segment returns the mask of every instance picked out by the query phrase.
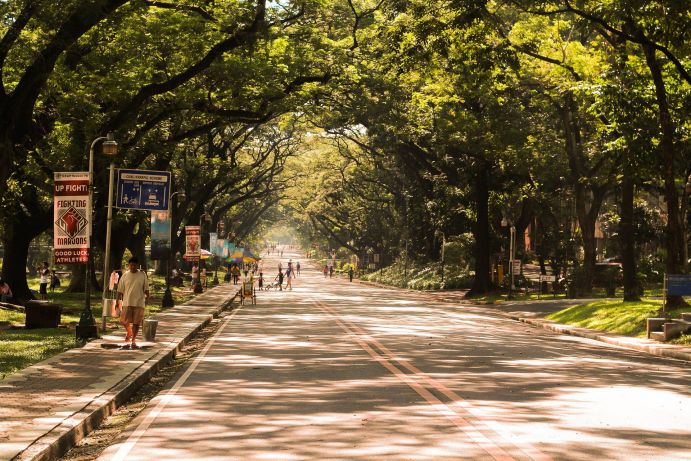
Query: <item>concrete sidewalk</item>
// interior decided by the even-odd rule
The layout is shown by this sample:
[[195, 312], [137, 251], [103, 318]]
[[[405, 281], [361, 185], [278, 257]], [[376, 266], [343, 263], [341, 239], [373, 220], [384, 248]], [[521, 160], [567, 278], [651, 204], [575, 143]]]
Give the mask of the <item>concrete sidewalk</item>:
[[620, 335], [603, 331], [584, 328], [561, 324], [545, 319], [548, 314], [561, 310], [573, 305], [604, 299], [549, 299], [537, 301], [510, 301], [497, 304], [477, 304], [463, 298], [465, 292], [460, 290], [422, 292], [414, 290], [389, 286], [374, 282], [356, 280], [359, 284], [400, 291], [406, 291], [418, 296], [424, 296], [442, 302], [457, 304], [461, 303], [492, 311], [501, 316], [556, 332], [603, 342], [608, 344], [662, 357], [676, 359], [691, 362], [691, 347], [657, 342], [649, 339]]
[[64, 453], [126, 400], [160, 368], [174, 358], [177, 350], [216, 315], [229, 306], [238, 290], [237, 286], [224, 284], [192, 299], [185, 304], [155, 315], [159, 321], [155, 343], [140, 341], [141, 350], [104, 349], [101, 345], [105, 343], [124, 344], [122, 331], [87, 344], [82, 348], [75, 348], [25, 369], [0, 382], [0, 460], [35, 460], [54, 459]]

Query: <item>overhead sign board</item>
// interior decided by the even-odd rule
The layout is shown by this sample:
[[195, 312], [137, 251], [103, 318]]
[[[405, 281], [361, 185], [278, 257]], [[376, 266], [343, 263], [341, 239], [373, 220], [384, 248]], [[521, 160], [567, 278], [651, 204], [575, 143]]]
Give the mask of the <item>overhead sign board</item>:
[[88, 262], [89, 252], [91, 206], [89, 199], [89, 172], [54, 172], [54, 254], [55, 264], [84, 264]]
[[117, 169], [117, 188], [116, 207], [125, 209], [148, 210], [166, 211], [169, 207], [169, 199], [171, 183], [171, 173], [164, 171]]

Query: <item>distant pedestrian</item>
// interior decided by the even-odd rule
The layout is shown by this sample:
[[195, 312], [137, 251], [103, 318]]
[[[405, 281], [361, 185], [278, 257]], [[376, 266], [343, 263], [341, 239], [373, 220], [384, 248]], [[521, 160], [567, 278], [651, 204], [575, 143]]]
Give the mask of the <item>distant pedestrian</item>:
[[278, 274], [275, 279], [278, 283], [279, 289], [279, 291], [282, 291], [282, 287], [284, 276], [283, 272], [279, 270]]
[[258, 283], [258, 287], [260, 291], [263, 290], [264, 281], [263, 274], [261, 271], [259, 274]]
[[198, 265], [195, 261], [192, 265], [191, 272], [191, 276], [192, 280], [191, 285], [193, 289], [196, 285], [199, 277], [199, 267]]
[[352, 266], [350, 266], [348, 272], [349, 281], [351, 282], [353, 281], [354, 271]]
[[40, 275], [39, 288], [40, 298], [43, 300], [47, 299], [47, 287], [50, 282], [51, 274], [49, 267], [49, 263], [44, 261], [40, 270]]
[[51, 280], [49, 288], [52, 294], [54, 292], [56, 288], [60, 287], [60, 280], [55, 270], [51, 270]]
[[125, 342], [130, 344], [125, 345], [137, 350], [136, 337], [139, 331], [139, 327], [143, 320], [146, 303], [149, 297], [149, 291], [148, 280], [145, 272], [138, 269], [139, 263], [137, 257], [132, 257], [128, 262], [128, 266], [129, 270], [123, 274], [118, 283], [117, 292], [118, 300], [122, 300], [127, 331]]
[[292, 269], [289, 267], [286, 272], [286, 276], [287, 280], [286, 288], [291, 291], [292, 291], [292, 279], [294, 276]]
[[323, 270], [323, 274], [325, 279], [328, 276], [329, 270], [327, 265], [324, 265]]
[[329, 277], [332, 278], [333, 276], [334, 270], [334, 266], [329, 266]]
[[296, 272], [299, 277], [300, 274], [300, 270], [301, 268], [299, 260], [297, 263], [296, 261]]

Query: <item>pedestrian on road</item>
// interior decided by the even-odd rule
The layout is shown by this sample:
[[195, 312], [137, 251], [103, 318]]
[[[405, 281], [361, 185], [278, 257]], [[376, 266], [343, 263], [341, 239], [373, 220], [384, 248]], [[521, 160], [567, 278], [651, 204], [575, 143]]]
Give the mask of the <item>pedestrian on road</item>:
[[264, 281], [263, 274], [261, 271], [259, 274], [258, 283], [258, 287], [261, 292], [263, 289]]
[[275, 279], [278, 283], [279, 289], [279, 291], [282, 291], [282, 287], [284, 276], [283, 272], [279, 270], [278, 274]]
[[329, 266], [325, 265], [324, 264], [323, 271], [324, 278], [326, 278], [328, 274], [328, 267]]
[[40, 298], [43, 300], [47, 299], [47, 287], [50, 282], [51, 274], [49, 267], [49, 263], [44, 261], [40, 270], [40, 275], [39, 288]]
[[296, 264], [296, 271], [298, 276], [300, 275], [300, 271], [301, 265], [300, 267], [300, 263], [299, 260]]
[[349, 281], [352, 282], [353, 280], [354, 271], [352, 265], [349, 268], [348, 273]]
[[329, 266], [329, 278], [332, 278], [334, 271], [334, 266]]
[[132, 345], [126, 344], [126, 348], [138, 349], [136, 342], [136, 337], [143, 319], [146, 303], [149, 297], [149, 291], [148, 280], [145, 272], [138, 269], [139, 263], [137, 257], [131, 257], [128, 262], [129, 270], [123, 274], [118, 283], [118, 300], [122, 300], [123, 309], [125, 310], [125, 317], [127, 332], [125, 342], [129, 344], [130, 340]]
[[289, 267], [286, 272], [287, 281], [286, 288], [291, 291], [292, 291], [292, 278], [294, 277], [293, 272], [291, 267], [289, 265]]

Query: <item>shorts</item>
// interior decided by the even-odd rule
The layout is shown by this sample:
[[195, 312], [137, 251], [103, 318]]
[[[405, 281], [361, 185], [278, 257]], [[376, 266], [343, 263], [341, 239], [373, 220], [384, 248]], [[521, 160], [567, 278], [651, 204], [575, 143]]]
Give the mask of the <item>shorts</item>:
[[40, 283], [39, 287], [39, 293], [42, 294], [47, 294], [47, 287], [48, 283]]
[[124, 313], [124, 319], [126, 323], [141, 324], [143, 320], [144, 316], [144, 307], [128, 306], [124, 308], [125, 315]]

